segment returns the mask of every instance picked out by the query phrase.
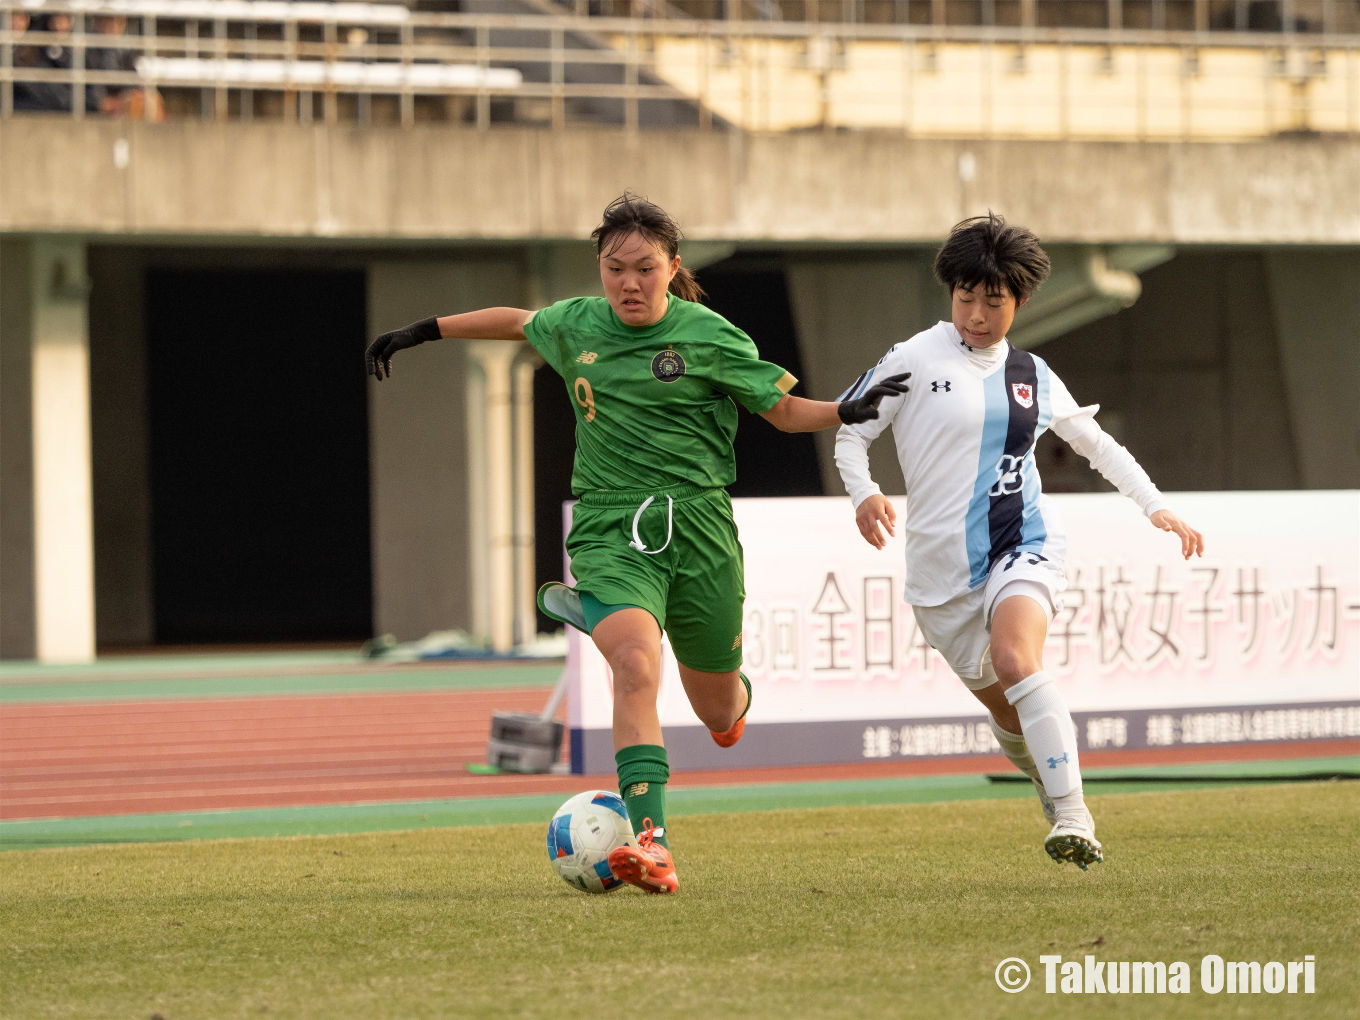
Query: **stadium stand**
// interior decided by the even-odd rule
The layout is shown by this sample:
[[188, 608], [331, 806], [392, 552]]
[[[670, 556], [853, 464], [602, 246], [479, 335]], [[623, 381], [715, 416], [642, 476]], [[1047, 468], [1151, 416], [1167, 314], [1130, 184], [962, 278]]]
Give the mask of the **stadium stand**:
[[[929, 137], [1241, 140], [1280, 134], [1360, 131], [1360, 6], [1355, 0], [989, 0], [742, 3], [519, 0], [416, 4], [281, 2], [266, 0], [113, 0], [107, 3], [11, 3], [0, 36], [0, 114], [62, 110], [76, 116], [133, 112], [108, 96], [135, 91], [160, 97], [136, 108], [142, 117], [344, 122], [411, 126], [418, 122], [621, 125], [630, 128], [733, 126], [749, 130], [882, 129]], [[71, 105], [72, 89], [84, 90], [88, 101]]]

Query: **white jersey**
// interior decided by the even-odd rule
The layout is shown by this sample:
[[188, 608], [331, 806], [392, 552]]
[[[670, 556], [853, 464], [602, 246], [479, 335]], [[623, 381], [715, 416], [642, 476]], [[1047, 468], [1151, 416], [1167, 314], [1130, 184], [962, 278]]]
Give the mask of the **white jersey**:
[[840, 399], [854, 398], [883, 378], [910, 371], [909, 393], [881, 401], [879, 418], [839, 429], [835, 458], [854, 505], [880, 490], [869, 475], [867, 450], [871, 441], [891, 425], [907, 491], [905, 602], [918, 606], [935, 606], [986, 584], [992, 567], [1001, 557], [1023, 552], [1053, 560], [1060, 571], [1066, 533], [1053, 502], [1043, 495], [1033, 453], [1038, 437], [1050, 427], [1150, 515], [1167, 504], [1129, 453], [1104, 433], [1093, 420], [1098, 404], [1082, 408], [1041, 358], [1003, 342], [981, 350], [968, 347], [950, 322], [941, 323], [890, 349], [878, 365], [860, 377]]

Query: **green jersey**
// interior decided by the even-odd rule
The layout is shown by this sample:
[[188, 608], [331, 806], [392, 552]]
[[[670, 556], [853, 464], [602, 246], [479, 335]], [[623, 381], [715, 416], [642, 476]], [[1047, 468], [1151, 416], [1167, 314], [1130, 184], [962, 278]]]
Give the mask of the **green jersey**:
[[623, 324], [604, 298], [587, 297], [565, 300], [537, 312], [524, 328], [527, 338], [566, 383], [575, 408], [577, 448], [572, 481], [573, 494], [605, 490], [663, 490], [677, 486], [724, 487], [735, 481], [734, 439], [738, 420], [734, 399], [755, 414], [770, 410], [798, 381], [784, 369], [761, 360], [752, 339], [707, 307], [671, 296], [666, 314], [652, 326], [634, 328]]

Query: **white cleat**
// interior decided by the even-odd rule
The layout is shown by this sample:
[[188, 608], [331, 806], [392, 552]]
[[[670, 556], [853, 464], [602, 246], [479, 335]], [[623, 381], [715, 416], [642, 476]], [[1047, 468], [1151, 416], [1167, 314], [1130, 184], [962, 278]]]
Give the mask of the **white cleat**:
[[1051, 858], [1060, 863], [1071, 861], [1085, 872], [1089, 864], [1103, 862], [1102, 849], [1094, 834], [1094, 821], [1088, 810], [1083, 807], [1077, 811], [1070, 811], [1060, 814], [1045, 842], [1045, 848]]
[[1051, 800], [1046, 793], [1041, 781], [1037, 778], [1031, 777], [1034, 786], [1040, 800], [1044, 817], [1050, 826], [1055, 826], [1057, 823], [1057, 815], [1056, 810]]

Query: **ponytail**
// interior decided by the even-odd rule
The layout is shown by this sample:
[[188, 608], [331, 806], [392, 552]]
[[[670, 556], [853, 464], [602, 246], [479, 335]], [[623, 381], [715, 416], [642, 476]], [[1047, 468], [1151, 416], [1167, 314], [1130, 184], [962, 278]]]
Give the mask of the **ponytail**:
[[[676, 221], [658, 206], [628, 191], [605, 207], [601, 224], [590, 234], [597, 247], [597, 256], [601, 257], [616, 249], [619, 242], [634, 232], [657, 246], [671, 261], [676, 257], [682, 233]], [[671, 280], [668, 288], [669, 292], [686, 301], [698, 302], [707, 295], [690, 269], [682, 266]]]
[[671, 280], [668, 288], [669, 292], [686, 301], [698, 302], [706, 297], [706, 293], [698, 282], [693, 272], [682, 265]]

